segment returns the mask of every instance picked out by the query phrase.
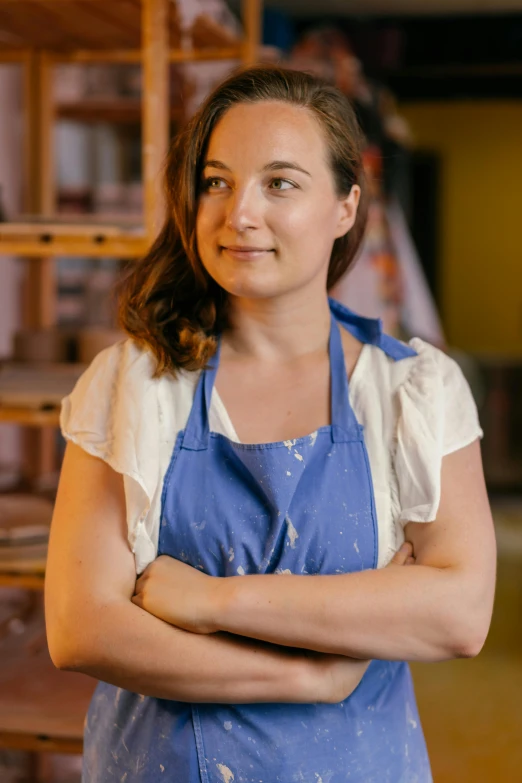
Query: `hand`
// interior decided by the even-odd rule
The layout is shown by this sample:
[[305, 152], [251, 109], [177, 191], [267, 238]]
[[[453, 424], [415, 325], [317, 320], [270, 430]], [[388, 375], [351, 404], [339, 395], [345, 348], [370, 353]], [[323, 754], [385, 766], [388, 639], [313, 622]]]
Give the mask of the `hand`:
[[318, 654], [313, 662], [316, 670], [316, 686], [318, 693], [317, 701], [321, 703], [339, 703], [349, 697], [357, 687], [361, 681], [371, 661], [356, 659], [340, 655], [326, 654]]
[[218, 629], [213, 621], [213, 606], [216, 596], [216, 578], [207, 575], [195, 568], [163, 554], [150, 564], [136, 582], [135, 591], [132, 602], [146, 611], [174, 626], [195, 633], [204, 634], [215, 633]]
[[399, 566], [406, 565], [414, 565], [416, 561], [413, 551], [413, 547], [411, 543], [406, 541], [402, 545], [396, 553], [390, 562], [387, 567]]

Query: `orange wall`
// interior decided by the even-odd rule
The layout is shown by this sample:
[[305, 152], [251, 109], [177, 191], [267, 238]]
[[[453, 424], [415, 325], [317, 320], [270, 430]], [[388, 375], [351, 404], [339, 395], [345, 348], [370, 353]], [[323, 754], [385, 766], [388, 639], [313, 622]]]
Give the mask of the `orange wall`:
[[441, 195], [441, 287], [444, 324], [450, 344], [474, 352], [522, 355], [522, 102], [462, 102], [402, 105], [401, 112], [410, 124], [418, 147], [439, 152], [442, 161]]

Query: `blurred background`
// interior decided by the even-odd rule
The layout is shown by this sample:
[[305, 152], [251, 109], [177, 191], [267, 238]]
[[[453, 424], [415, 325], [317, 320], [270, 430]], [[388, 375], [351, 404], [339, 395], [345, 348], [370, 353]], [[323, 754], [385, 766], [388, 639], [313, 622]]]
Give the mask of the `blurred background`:
[[112, 285], [128, 259], [142, 255], [157, 230], [161, 212], [160, 170], [169, 142], [212, 87], [240, 63], [275, 62], [320, 74], [338, 86], [352, 101], [366, 136], [365, 164], [373, 192], [369, 223], [358, 264], [332, 293], [361, 314], [382, 317], [387, 331], [403, 339], [420, 335], [457, 359], [472, 387], [485, 432], [483, 455], [499, 547], [498, 585], [492, 629], [484, 651], [475, 660], [413, 666], [418, 698], [436, 783], [509, 783], [522, 780], [522, 242], [522, 0], [277, 0], [110, 0], [0, 0], [0, 782], [79, 783], [83, 716], [93, 687], [88, 677], [54, 671], [47, 655], [42, 610], [42, 591], [49, 524], [64, 444], [57, 428], [60, 401], [98, 351], [122, 337], [116, 328]]

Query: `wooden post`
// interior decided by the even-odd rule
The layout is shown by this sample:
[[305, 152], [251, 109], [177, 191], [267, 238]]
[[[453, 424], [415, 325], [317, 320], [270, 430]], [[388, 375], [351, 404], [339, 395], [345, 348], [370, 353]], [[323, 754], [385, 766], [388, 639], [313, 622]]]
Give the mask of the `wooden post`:
[[168, 0], [142, 0], [142, 42], [143, 64], [142, 129], [142, 157], [144, 192], [145, 219], [147, 235], [150, 243], [156, 236], [164, 218], [164, 203], [162, 187], [162, 173], [169, 142], [169, 54]]
[[243, 61], [244, 65], [252, 65], [258, 62], [259, 52], [262, 36], [262, 0], [242, 0], [242, 18], [244, 30]]
[[25, 185], [24, 192], [25, 210], [34, 214], [53, 214], [55, 206], [54, 155], [53, 130], [54, 114], [53, 87], [53, 64], [51, 58], [45, 53], [32, 51], [26, 58], [24, 73], [25, 130]]
[[[55, 210], [54, 144], [53, 63], [45, 53], [31, 52], [26, 61], [24, 82], [25, 104], [25, 157], [24, 192], [25, 210], [32, 214], [52, 215]], [[23, 323], [26, 328], [43, 328], [53, 326], [56, 320], [56, 302], [55, 263], [53, 258], [32, 258], [27, 260], [26, 289], [23, 299]]]
[[[54, 145], [54, 111], [53, 80], [54, 68], [51, 58], [42, 52], [31, 52], [26, 59], [24, 83], [25, 113], [25, 209], [32, 214], [52, 215], [55, 210]], [[51, 257], [32, 257], [25, 260], [26, 265], [22, 296], [22, 321], [25, 328], [48, 328], [56, 324], [56, 280], [55, 259]], [[25, 477], [31, 485], [40, 477], [56, 470], [56, 431], [49, 427], [39, 430], [29, 429], [24, 432], [25, 465], [24, 470]]]

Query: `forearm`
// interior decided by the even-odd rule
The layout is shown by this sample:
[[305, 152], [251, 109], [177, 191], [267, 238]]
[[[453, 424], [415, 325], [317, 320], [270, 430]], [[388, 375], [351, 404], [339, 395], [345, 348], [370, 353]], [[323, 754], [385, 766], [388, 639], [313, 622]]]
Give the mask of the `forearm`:
[[60, 668], [79, 671], [128, 690], [153, 697], [193, 702], [246, 703], [251, 702], [310, 702], [320, 700], [320, 690], [312, 674], [311, 662], [299, 652], [281, 649], [259, 642], [234, 638], [224, 634], [202, 636], [171, 627], [129, 602], [116, 601], [100, 609], [93, 609], [91, 617], [83, 616], [80, 623], [63, 624], [63, 638], [57, 638], [56, 630], [49, 644], [53, 659]]
[[332, 576], [263, 575], [224, 578], [220, 580], [216, 622], [219, 629], [274, 643], [361, 658], [404, 660], [437, 661], [469, 654], [465, 646], [472, 632], [467, 633], [465, 613], [460, 604], [459, 588], [461, 581], [458, 573], [452, 570], [421, 566], [389, 568]]

